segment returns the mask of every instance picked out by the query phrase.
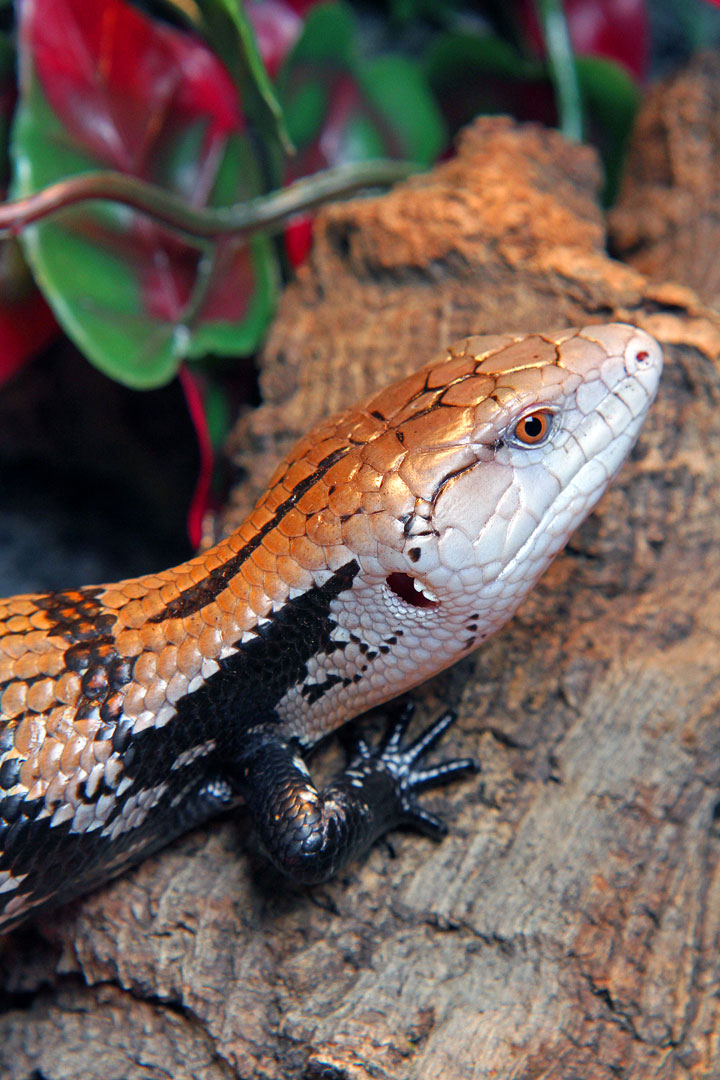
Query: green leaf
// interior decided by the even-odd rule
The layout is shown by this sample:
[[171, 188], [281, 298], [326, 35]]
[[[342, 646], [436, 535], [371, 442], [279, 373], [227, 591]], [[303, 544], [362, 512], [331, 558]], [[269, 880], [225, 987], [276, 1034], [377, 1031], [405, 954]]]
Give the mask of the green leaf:
[[[199, 207], [226, 206], [262, 191], [257, 165], [241, 122], [234, 90], [222, 68], [201, 42], [150, 20], [119, 0], [103, 0], [114, 8], [113, 40], [106, 40], [106, 64], [100, 66], [95, 50], [103, 26], [94, 8], [80, 0], [25, 0], [21, 13], [22, 88], [13, 131], [14, 195], [25, 196], [65, 177], [109, 167], [160, 184]], [[193, 246], [129, 208], [107, 202], [75, 207], [24, 231], [21, 241], [36, 278], [62, 326], [100, 371], [138, 389], [157, 386], [171, 378], [182, 360], [217, 353], [236, 355], [256, 349], [269, 320], [278, 286], [277, 260], [268, 239], [259, 234], [246, 244], [229, 237]]]
[[280, 180], [280, 155], [293, 153], [294, 148], [288, 132], [280, 103], [259, 52], [254, 33], [240, 0], [197, 0], [202, 17], [200, 29], [217, 55], [221, 58], [238, 87], [244, 109], [257, 127], [267, 149], [276, 148], [271, 157], [274, 167], [265, 190], [276, 187]]
[[612, 203], [616, 195], [627, 145], [640, 99], [639, 89], [624, 67], [608, 59], [596, 56], [577, 56], [576, 64], [579, 83], [592, 129], [593, 141], [599, 143], [605, 166], [606, 180], [604, 200], [607, 204]]
[[389, 127], [397, 133], [402, 143], [403, 156], [414, 162], [425, 164], [432, 162], [442, 150], [447, 139], [445, 126], [434, 99], [430, 93], [423, 72], [418, 64], [404, 57], [387, 55], [370, 60], [360, 66], [357, 80], [364, 91], [367, 100], [385, 119]]
[[[438, 88], [460, 79], [481, 80], [489, 74], [520, 80], [534, 80], [544, 77], [548, 71], [542, 62], [526, 58], [499, 36], [492, 34], [475, 34], [453, 31], [436, 36], [427, 51], [424, 62], [424, 71], [432, 86]], [[479, 89], [470, 84], [473, 90]]]
[[405, 159], [429, 165], [443, 148], [447, 139], [445, 126], [420, 63], [395, 54], [366, 60], [359, 53], [354, 16], [347, 3], [337, 2], [318, 5], [310, 11], [301, 35], [282, 68], [278, 80], [278, 91], [298, 154], [289, 164], [290, 176], [297, 177], [324, 167], [381, 157]]

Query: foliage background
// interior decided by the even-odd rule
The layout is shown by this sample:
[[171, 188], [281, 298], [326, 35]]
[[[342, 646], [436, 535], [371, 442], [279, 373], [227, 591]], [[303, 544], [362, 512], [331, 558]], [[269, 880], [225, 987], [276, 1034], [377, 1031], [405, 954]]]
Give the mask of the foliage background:
[[[560, 127], [570, 135], [595, 141], [606, 165], [606, 200], [614, 198], [632, 117], [644, 84], [720, 38], [720, 9], [706, 0], [524, 0], [477, 3], [395, 0], [384, 3], [242, 0], [22, 0], [0, 6], [0, 139], [4, 148], [0, 178], [7, 195], [19, 199], [90, 170], [112, 170], [132, 183], [145, 180], [178, 197], [194, 212], [244, 205], [325, 169], [391, 157], [423, 168], [450, 152], [456, 131], [480, 112], [502, 112]], [[5, 592], [73, 584], [146, 571], [185, 557], [199, 538], [202, 515], [231, 479], [214, 464], [233, 415], [258, 401], [253, 362], [283, 286], [308, 254], [312, 215], [296, 214], [274, 233], [208, 235], [200, 244], [133, 208], [132, 186], [128, 202], [82, 203], [0, 242], [0, 582]]]

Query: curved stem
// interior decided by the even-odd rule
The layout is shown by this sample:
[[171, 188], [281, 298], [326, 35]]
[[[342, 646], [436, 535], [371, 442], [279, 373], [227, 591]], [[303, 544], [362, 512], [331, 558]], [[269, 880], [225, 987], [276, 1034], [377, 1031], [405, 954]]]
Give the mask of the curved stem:
[[281, 190], [227, 207], [196, 209], [175, 194], [141, 179], [110, 171], [101, 171], [82, 174], [57, 182], [30, 196], [0, 204], [0, 236], [17, 235], [24, 228], [70, 206], [87, 201], [104, 200], [122, 204], [151, 216], [161, 224], [196, 240], [207, 240], [226, 235], [249, 236], [259, 231], [273, 231], [282, 227], [287, 218], [299, 212], [312, 209], [329, 200], [352, 194], [362, 189], [388, 186], [416, 172], [418, 167], [406, 162], [379, 160], [337, 167], [297, 181]]
[[562, 0], [536, 0], [536, 8], [541, 22], [547, 53], [551, 79], [554, 84], [560, 118], [560, 129], [565, 136], [576, 141], [583, 141], [583, 114], [582, 97], [578, 81], [574, 55], [562, 2]]

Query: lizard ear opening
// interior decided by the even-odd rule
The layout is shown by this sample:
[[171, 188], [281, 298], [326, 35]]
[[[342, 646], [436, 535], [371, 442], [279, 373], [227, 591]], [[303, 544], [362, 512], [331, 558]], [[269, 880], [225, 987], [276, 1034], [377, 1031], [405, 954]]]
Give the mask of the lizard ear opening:
[[401, 599], [415, 607], [425, 608], [438, 606], [439, 601], [429, 590], [410, 575], [402, 572], [392, 572], [386, 579], [387, 586]]

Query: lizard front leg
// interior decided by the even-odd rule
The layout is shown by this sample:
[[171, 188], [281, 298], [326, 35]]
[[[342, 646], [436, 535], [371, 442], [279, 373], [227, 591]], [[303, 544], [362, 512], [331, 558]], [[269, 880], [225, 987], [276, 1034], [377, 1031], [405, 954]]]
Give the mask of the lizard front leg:
[[248, 805], [263, 847], [270, 860], [286, 875], [298, 883], [313, 884], [328, 880], [349, 862], [366, 851], [379, 836], [400, 825], [414, 826], [433, 838], [441, 838], [447, 830], [443, 822], [417, 804], [416, 793], [477, 770], [477, 765], [471, 758], [448, 760], [426, 769], [417, 767], [421, 758], [438, 741], [455, 718], [455, 713], [446, 712], [410, 745], [402, 745], [412, 709], [406, 708], [379, 747], [371, 748], [361, 739], [349, 764], [322, 792], [315, 785], [296, 745], [268, 729], [262, 727], [249, 734], [236, 774], [236, 782]]

